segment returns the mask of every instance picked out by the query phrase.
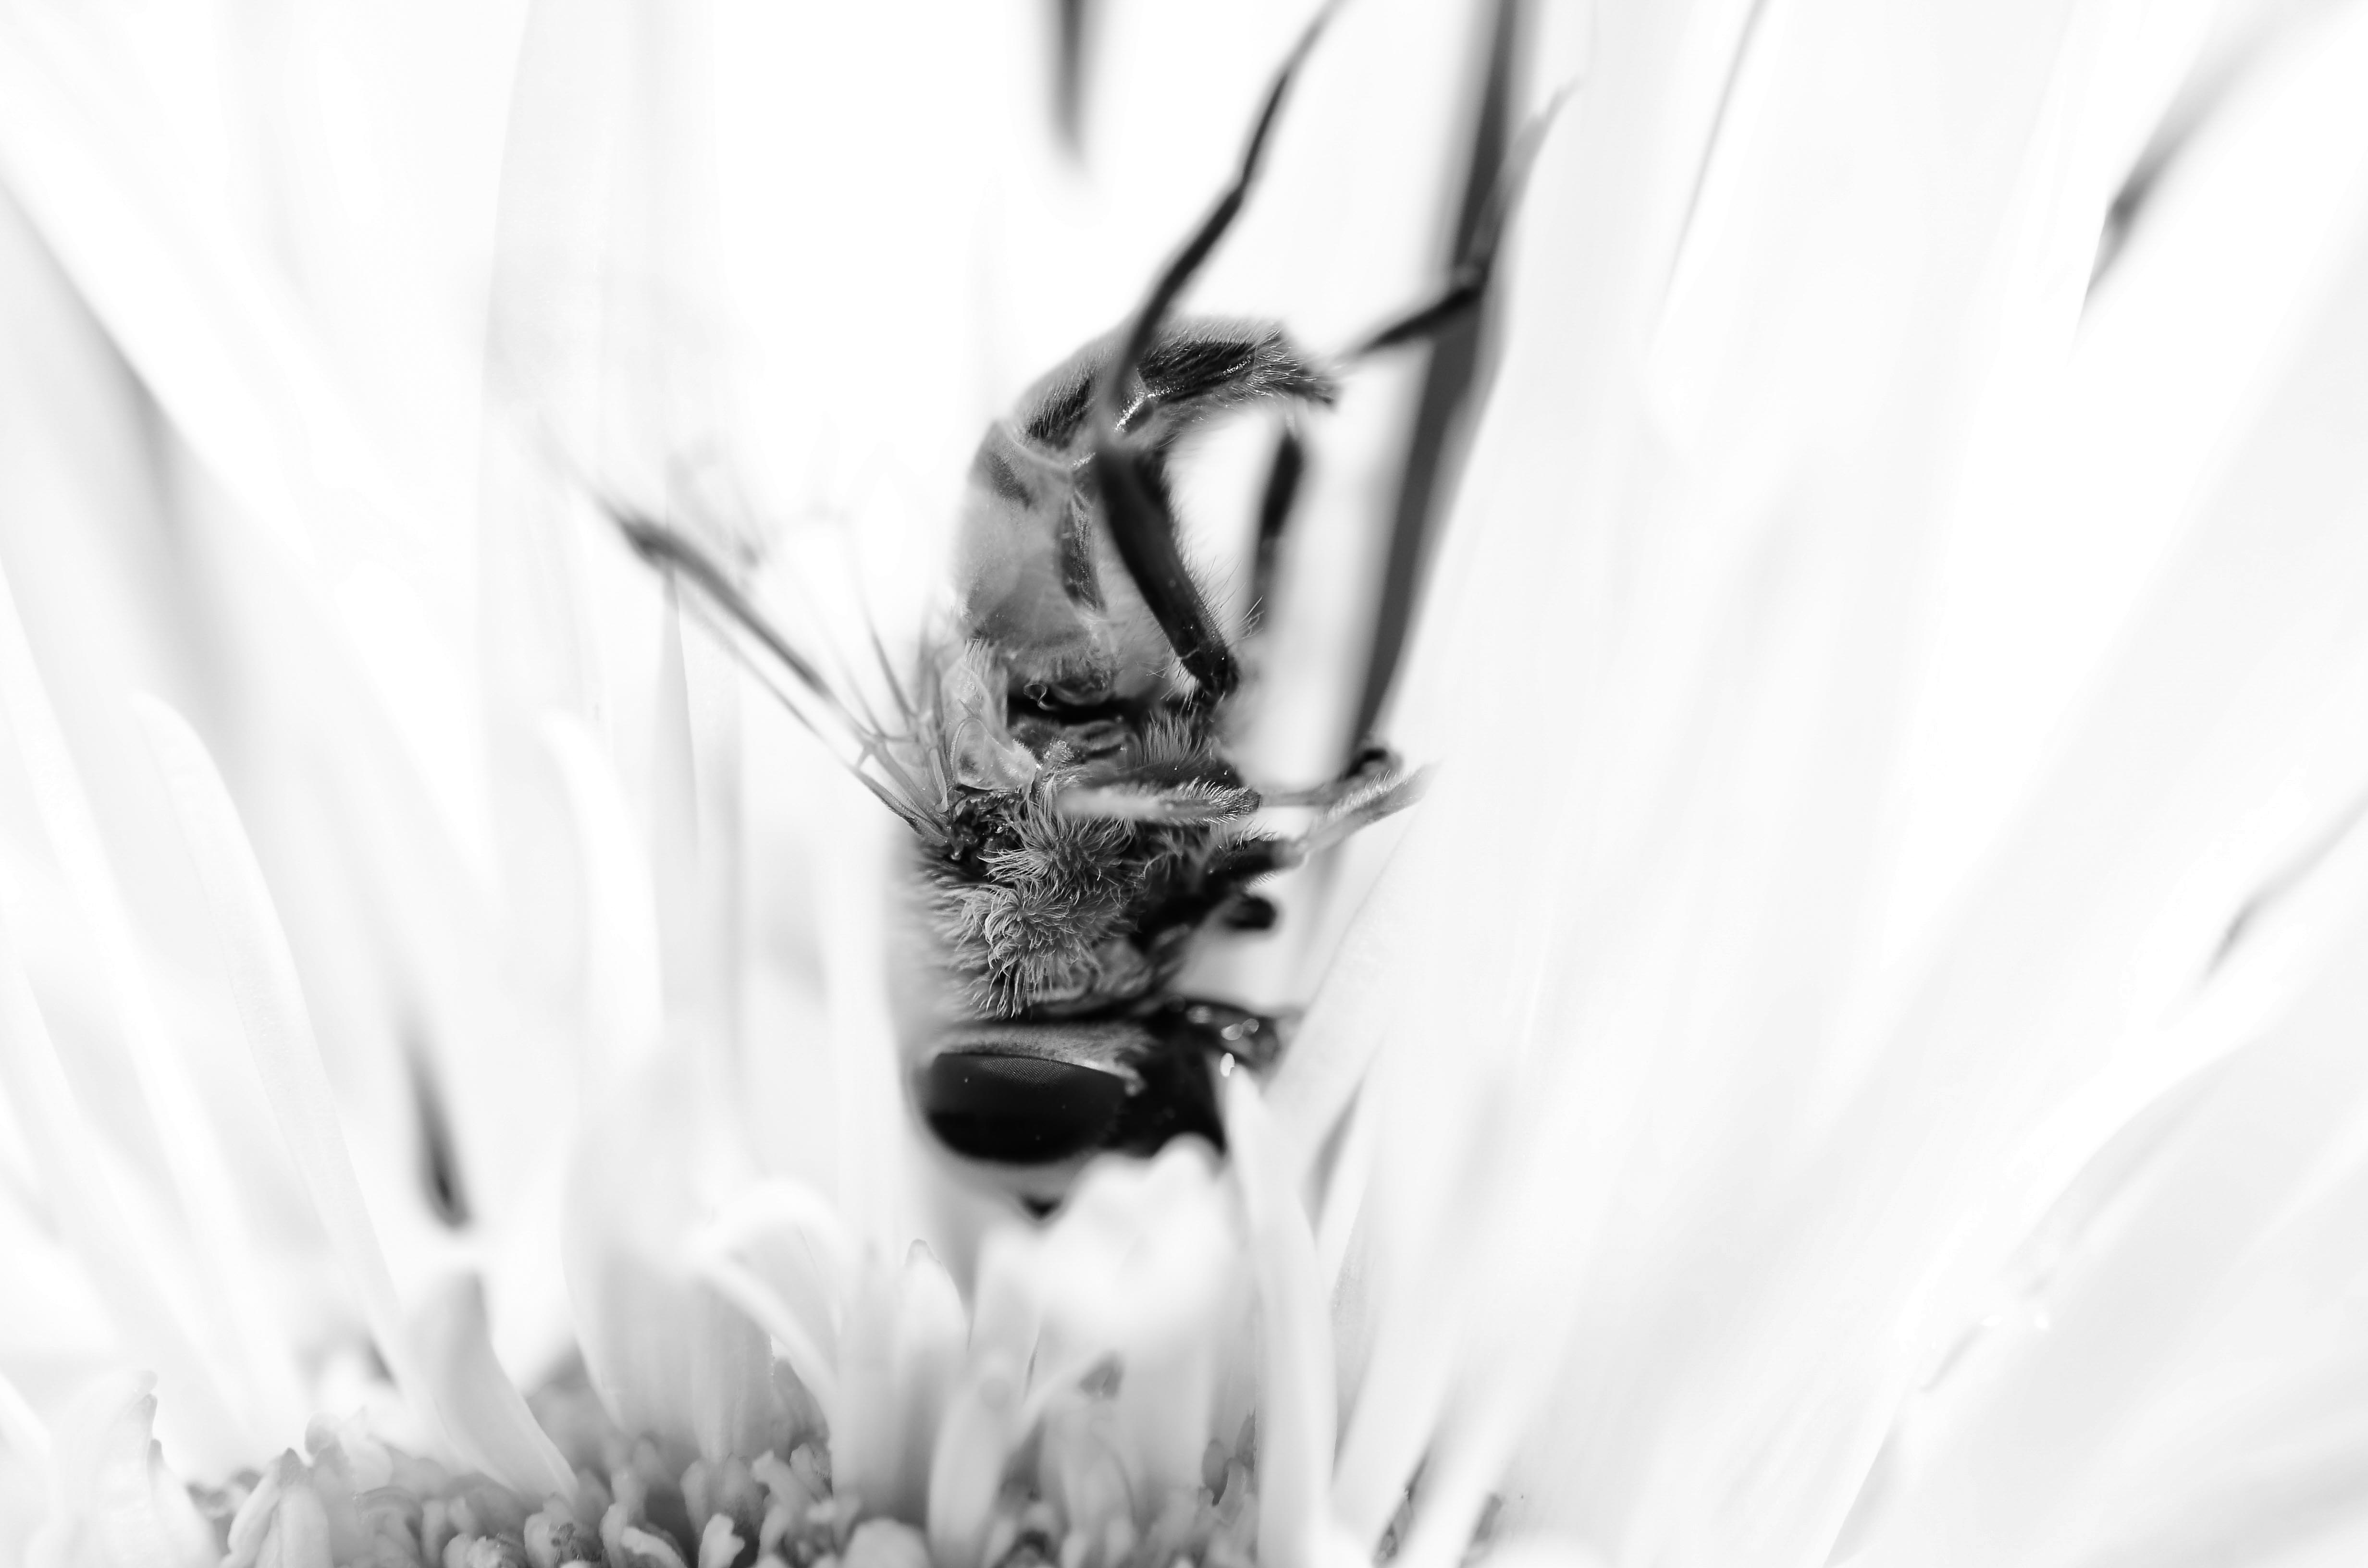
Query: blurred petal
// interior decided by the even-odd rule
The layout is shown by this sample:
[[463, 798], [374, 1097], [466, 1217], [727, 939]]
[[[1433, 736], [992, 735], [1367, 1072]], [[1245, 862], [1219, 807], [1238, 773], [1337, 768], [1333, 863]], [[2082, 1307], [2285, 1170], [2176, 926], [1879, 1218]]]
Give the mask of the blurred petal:
[[56, 1523], [61, 1562], [70, 1568], [129, 1568], [154, 1564], [161, 1568], [211, 1568], [220, 1557], [211, 1530], [199, 1516], [182, 1484], [164, 1465], [151, 1431], [157, 1403], [147, 1379], [109, 1379], [83, 1394], [62, 1426], [56, 1457], [61, 1517]]
[[0, 920], [0, 1079], [30, 1145], [51, 1205], [83, 1267], [89, 1271], [125, 1339], [142, 1363], [154, 1369], [175, 1402], [173, 1419], [191, 1463], [210, 1470], [226, 1468], [260, 1444], [149, 1263], [156, 1255], [128, 1219], [64, 1075], [17, 960], [6, 920]]
[[770, 1335], [832, 1426], [840, 1405], [836, 1361], [839, 1351], [840, 1317], [856, 1281], [854, 1254], [837, 1216], [811, 1189], [782, 1178], [768, 1178], [734, 1195], [696, 1244], [697, 1265], [705, 1278]]
[[191, 1079], [187, 1056], [165, 1021], [93, 816], [42, 686], [5, 577], [0, 577], [0, 701], [78, 915], [100, 953], [121, 1031], [161, 1139], [176, 1195], [195, 1226], [195, 1250], [217, 1319], [233, 1335], [240, 1365], [258, 1410], [273, 1429], [292, 1436], [302, 1421], [302, 1399], [281, 1328], [263, 1290], [265, 1270], [238, 1205], [214, 1129]]
[[697, 1237], [748, 1175], [746, 1159], [733, 1145], [731, 1119], [716, 1108], [700, 1074], [680, 1063], [656, 1060], [619, 1081], [583, 1131], [571, 1166], [564, 1260], [578, 1335], [594, 1383], [619, 1426], [712, 1460], [786, 1450], [794, 1434], [794, 1415], [773, 1383], [773, 1359], [765, 1331], [697, 1275]]
[[919, 1525], [928, 1517], [927, 1494], [940, 1421], [954, 1393], [970, 1325], [959, 1295], [944, 1269], [924, 1245], [916, 1242], [900, 1268], [871, 1265], [863, 1270], [842, 1325], [839, 1360], [841, 1419], [831, 1434], [833, 1486], [860, 1500], [865, 1511]]
[[1334, 1443], [1335, 1402], [1324, 1300], [1306, 1218], [1294, 1193], [1288, 1154], [1247, 1073], [1228, 1074], [1224, 1086], [1225, 1125], [1234, 1176], [1246, 1213], [1260, 1310], [1261, 1381], [1258, 1411], [1258, 1561], [1283, 1568], [1318, 1568], [1326, 1562], [1332, 1528], [1326, 1506]]
[[1001, 1500], [1005, 1472], [1026, 1433], [1022, 1416], [1020, 1369], [998, 1350], [974, 1356], [949, 1403], [938, 1434], [928, 1485], [928, 1540], [931, 1557], [939, 1568], [981, 1568], [996, 1506]]
[[411, 1341], [430, 1395], [464, 1461], [530, 1498], [572, 1491], [575, 1473], [534, 1418], [494, 1356], [487, 1334], [483, 1285], [474, 1274], [454, 1273], [428, 1285], [410, 1319]]
[[293, 960], [235, 809], [199, 738], [176, 712], [151, 698], [138, 702], [142, 731], [168, 790], [213, 911], [222, 957], [257, 1071], [285, 1141], [396, 1383], [424, 1415], [436, 1410], [412, 1360], [393, 1279], [339, 1121], [336, 1106], [321, 1062]]
[[2368, 840], [2354, 831], [2260, 915], [2154, 1054], [2192, 1067], [2102, 1147], [2020, 1252], [1989, 1312], [1907, 1407], [1847, 1545], [1852, 1562], [2163, 1562], [2259, 1560], [2357, 1525], [2368, 1460], [2355, 1411], [2368, 1357], [2358, 1299], [2368, 1259], [2360, 1247], [2368, 1084], [2353, 1037], [2363, 999], [2352, 960], [2368, 927]]
[[[1753, 28], [1694, 207], [1688, 208], [1703, 8], [1602, 8], [1588, 83], [1543, 153], [1515, 261], [1507, 361], [1473, 463], [1399, 733], [1450, 759], [1273, 1088], [1278, 1118], [1309, 1160], [1378, 1048], [1385, 1148], [1368, 1195], [1378, 1300], [1416, 1301], [1400, 1281], [1453, 1256], [1475, 1213], [1486, 1230], [1462, 1278], [1469, 1365], [1431, 1450], [1409, 1563], [1459, 1553], [1490, 1492], [1606, 1551], [1679, 1561], [1812, 1560], [1832, 1540], [1915, 1361], [1891, 1335], [1962, 1320], [1965, 1280], [1994, 1266], [2065, 1155], [2124, 1108], [2078, 1132], [2049, 1121], [2197, 971], [2273, 851], [2229, 837], [2352, 695], [2349, 544], [2296, 518], [2275, 542], [2254, 522], [2155, 653], [2048, 794], [2055, 817], [2009, 852], [1912, 1012], [1870, 1006], [1861, 940], [1926, 569], [1945, 531], [1987, 503], [1965, 475], [1994, 456], [2017, 398], [2061, 373], [2114, 169], [2175, 80], [2194, 14], [2038, 4], [1953, 13], [1848, 5], [1770, 7]], [[2227, 583], [2273, 573], [2274, 623], [2228, 617]]]

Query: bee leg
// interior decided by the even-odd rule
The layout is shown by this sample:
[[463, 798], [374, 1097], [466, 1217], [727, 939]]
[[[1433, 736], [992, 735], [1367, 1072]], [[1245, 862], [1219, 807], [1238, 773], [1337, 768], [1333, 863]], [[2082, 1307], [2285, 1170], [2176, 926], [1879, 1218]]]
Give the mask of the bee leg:
[[1232, 180], [1154, 283], [1125, 331], [1121, 348], [1103, 368], [1095, 388], [1093, 470], [1118, 553], [1170, 645], [1207, 700], [1222, 700], [1238, 686], [1238, 665], [1180, 557], [1174, 517], [1153, 455], [1128, 443], [1122, 429], [1124, 412], [1141, 365], [1172, 305], [1235, 221], [1254, 183], [1290, 85], [1334, 8], [1327, 3], [1309, 24], [1274, 76]]
[[1523, 127], [1503, 164], [1496, 184], [1471, 231], [1463, 253], [1452, 272], [1448, 286], [1438, 295], [1374, 329], [1340, 357], [1344, 366], [1393, 347], [1434, 336], [1455, 324], [1482, 301], [1489, 286], [1508, 219], [1527, 180], [1545, 136], [1567, 95], [1565, 88]]
[[1106, 431], [1115, 431], [1138, 365], [1176, 299], [1201, 267], [1237, 217], [1257, 177], [1267, 146], [1292, 79], [1329, 18], [1337, 0], [1328, 0], [1308, 25], [1279, 69], [1269, 88], [1233, 179], [1157, 278], [1130, 324], [1121, 350], [1104, 369], [1096, 391], [1099, 424]]
[[1416, 803], [1428, 785], [1428, 772], [1401, 773], [1394, 761], [1386, 771], [1359, 781], [1319, 816], [1317, 821], [1298, 842], [1303, 853], [1313, 854]]
[[1294, 421], [1284, 425], [1277, 445], [1261, 497], [1246, 619], [1247, 630], [1254, 631], [1261, 626], [1270, 602], [1279, 568], [1281, 539], [1292, 514], [1306, 466], [1306, 448]]
[[1406, 772], [1396, 754], [1385, 747], [1369, 744], [1361, 749], [1342, 778], [1328, 785], [1291, 794], [1269, 793], [1264, 798], [1269, 804], [1315, 807], [1315, 818], [1301, 834], [1284, 840], [1257, 841], [1273, 858], [1274, 869], [1292, 865], [1417, 802], [1428, 783], [1426, 771]]
[[1238, 665], [1180, 554], [1176, 522], [1152, 455], [1132, 448], [1113, 435], [1104, 434], [1096, 446], [1092, 462], [1106, 519], [1121, 561], [1162, 632], [1206, 701], [1219, 701], [1235, 691], [1239, 680]]
[[1405, 773], [1402, 760], [1393, 748], [1370, 741], [1361, 745], [1338, 778], [1312, 788], [1286, 790], [1260, 789], [1261, 802], [1269, 806], [1330, 808], [1342, 801], [1399, 780]]

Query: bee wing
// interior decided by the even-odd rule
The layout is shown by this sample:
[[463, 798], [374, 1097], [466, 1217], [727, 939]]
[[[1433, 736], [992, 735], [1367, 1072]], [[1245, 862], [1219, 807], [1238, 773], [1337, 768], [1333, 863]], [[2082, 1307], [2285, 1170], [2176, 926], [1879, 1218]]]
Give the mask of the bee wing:
[[909, 825], [919, 828], [938, 815], [938, 791], [925, 789], [899, 755], [917, 726], [917, 712], [875, 631], [870, 646], [898, 710], [895, 728], [881, 722], [852, 679], [835, 680], [789, 637], [759, 606], [741, 574], [680, 527], [629, 506], [604, 499], [602, 506], [628, 545], [681, 592], [689, 608], [712, 629], [740, 663], [870, 790]]

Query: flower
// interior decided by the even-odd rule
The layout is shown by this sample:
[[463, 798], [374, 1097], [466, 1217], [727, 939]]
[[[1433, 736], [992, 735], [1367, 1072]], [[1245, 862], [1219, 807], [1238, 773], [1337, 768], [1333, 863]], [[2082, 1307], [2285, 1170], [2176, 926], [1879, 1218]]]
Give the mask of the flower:
[[[579, 1138], [564, 1240], [577, 1335], [598, 1401], [530, 1410], [495, 1358], [480, 1278], [460, 1271], [399, 1294], [335, 1108], [290, 956], [235, 810], [194, 731], [151, 699], [142, 722], [214, 911], [254, 1063], [286, 1146], [363, 1311], [402, 1409], [305, 1426], [304, 1449], [185, 1493], [151, 1438], [154, 1379], [115, 1380], [85, 1395], [59, 1444], [10, 1390], [19, 1455], [44, 1461], [47, 1516], [27, 1555], [40, 1562], [612, 1563], [807, 1562], [985, 1564], [1023, 1550], [1067, 1562], [1287, 1560], [1308, 1510], [1278, 1519], [1253, 1496], [1240, 1351], [1256, 1299], [1265, 1323], [1262, 1480], [1270, 1497], [1322, 1480], [1276, 1453], [1306, 1426], [1305, 1369], [1323, 1350], [1306, 1239], [1247, 1074], [1232, 1085], [1226, 1114], [1237, 1148], [1230, 1185], [1198, 1142], [1182, 1142], [1146, 1165], [1099, 1167], [1053, 1226], [986, 1235], [968, 1310], [948, 1272], [918, 1241], [900, 1262], [860, 1245], [810, 1187], [790, 1179], [754, 1180], [700, 1058], [644, 1061]], [[111, 1294], [133, 1348], [167, 1367], [170, 1392], [230, 1448], [269, 1429], [271, 1387], [242, 1386], [234, 1361], [211, 1352], [210, 1301], [176, 1301], [165, 1258], [140, 1256], [141, 1214], [108, 1175], [12, 947], [0, 945], [0, 1066], [69, 1244]], [[45, 749], [55, 728], [18, 635], [7, 659], [11, 719]], [[407, 1426], [435, 1460], [383, 1440]]]
[[[194, 1474], [257, 1462], [320, 1404], [370, 1407], [283, 1460], [228, 1513], [233, 1558], [336, 1559], [366, 1529], [427, 1534], [430, 1506], [558, 1559], [564, 1526], [614, 1557], [739, 1553], [834, 1483], [877, 1511], [848, 1555], [1001, 1559], [1030, 1528], [996, 1458], [1030, 1434], [1062, 1552], [1463, 1553], [1497, 1498], [1492, 1551], [1615, 1562], [2157, 1561], [2345, 1543], [2359, 1085], [2344, 964], [2357, 926], [2360, 657], [2347, 411], [2359, 394], [2353, 301], [2342, 288], [2362, 182], [2352, 8], [2251, 34], [2201, 7], [1605, 5], [1590, 12], [1585, 85], [1548, 147], [1508, 281], [1505, 358], [1397, 723], [1440, 788], [1374, 881], [1305, 1028], [1265, 1096], [1232, 1090], [1228, 1175], [1187, 1150], [1082, 1188], [1043, 1233], [999, 1229], [941, 1268], [878, 1244], [970, 1194], [905, 1187], [877, 983], [868, 819], [794, 762], [766, 802], [716, 787], [768, 742], [668, 620], [598, 614], [599, 569], [549, 512], [548, 474], [500, 440], [477, 462], [472, 358], [406, 341], [416, 314], [338, 305], [433, 293], [496, 209], [502, 371], [571, 394], [552, 430], [643, 432], [663, 453], [708, 422], [650, 375], [591, 373], [602, 295], [564, 259], [599, 249], [609, 189], [586, 188], [572, 97], [588, 80], [655, 85], [633, 151], [697, 149], [677, 88], [701, 62], [833, 57], [684, 47], [678, 27], [625, 11], [525, 17], [518, 91], [481, 90], [423, 138], [416, 162], [338, 166], [337, 189], [481, 215], [422, 226], [331, 219], [305, 201], [242, 229], [175, 176], [245, 165], [171, 139], [183, 101], [108, 67], [189, 90], [171, 53], [33, 6], [7, 12], [0, 158], [64, 461], [14, 483], [134, 560], [152, 513], [188, 522], [243, 638], [218, 686], [152, 658], [242, 789], [234, 812], [187, 726], [152, 709], [170, 838], [106, 700], [142, 645], [54, 607], [122, 606], [118, 581], [12, 534], [7, 561], [53, 699], [18, 658], [8, 926], [34, 977], [8, 1004], [11, 1102], [54, 1227], [20, 1227], [51, 1294], [37, 1344], [68, 1366], [127, 1346], [74, 1328], [91, 1302], [155, 1367], [170, 1455]], [[907, 198], [899, 243], [868, 251], [916, 318], [835, 324], [852, 379], [769, 389], [780, 429], [889, 407], [917, 463], [959, 461], [961, 290], [916, 286], [970, 273], [931, 233], [947, 202]], [[142, 1393], [102, 1389], [90, 1420], [0, 1400], [12, 1454], [48, 1455], [46, 1551], [208, 1551], [202, 1511], [159, 1476]], [[1946, 698], [1961, 648], [2033, 634], [1963, 585], [2067, 573], [2054, 653], [2003, 689], [2035, 712], [1983, 732]], [[753, 863], [797, 868], [813, 933], [745, 989], [710, 958]], [[538, 1386], [564, 1353], [553, 1281], [565, 1278], [592, 1381], [601, 1474], [586, 1481], [505, 1367]], [[675, 250], [617, 270], [759, 271], [795, 247], [746, 232], [710, 246], [696, 181], [652, 179]], [[1001, 56], [987, 26], [916, 56], [949, 102], [990, 100]], [[1247, 1508], [1236, 1313], [1258, 1301], [1255, 1530]], [[128, 497], [108, 486], [144, 428], [184, 490]], [[2165, 170], [2100, 272], [2099, 235], [2134, 164]], [[289, 154], [350, 158], [367, 92], [324, 94], [333, 134]], [[502, 201], [471, 159], [506, 102], [518, 128]], [[398, 63], [310, 20], [349, 89]], [[403, 520], [461, 511], [479, 485], [483, 555]], [[114, 620], [170, 647], [214, 645], [136, 597]], [[221, 942], [240, 1027], [204, 965], [149, 932]], [[486, 609], [482, 679], [454, 658], [470, 594]], [[144, 845], [122, 893], [87, 844]], [[1989, 841], [1976, 865], [1917, 870], [1933, 846]], [[827, 468], [827, 441], [783, 439], [780, 469]], [[1144, 1477], [1195, 1500], [1171, 1537]], [[314, 292], [295, 305], [269, 286], [290, 271]]]

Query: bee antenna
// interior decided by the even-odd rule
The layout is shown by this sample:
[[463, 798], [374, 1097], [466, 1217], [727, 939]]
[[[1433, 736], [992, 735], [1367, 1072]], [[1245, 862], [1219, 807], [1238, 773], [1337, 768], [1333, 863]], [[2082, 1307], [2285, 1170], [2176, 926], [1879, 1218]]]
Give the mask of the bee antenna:
[[909, 727], [916, 719], [916, 706], [908, 696], [881, 638], [876, 625], [866, 625], [870, 646], [879, 668], [897, 706], [900, 717]]
[[[693, 604], [724, 636], [725, 645], [738, 655], [743, 665], [776, 695], [793, 717], [824, 742], [860, 782], [909, 824], [920, 826], [920, 796], [911, 777], [891, 754], [886, 735], [854, 713], [813, 662], [793, 647], [722, 566], [705, 550], [676, 529], [603, 496], [600, 503], [633, 552], [668, 579], [689, 586]], [[804, 704], [816, 704], [830, 722], [828, 732]], [[797, 690], [794, 696], [779, 678], [784, 672]], [[766, 657], [759, 661], [746, 645], [751, 642]], [[869, 770], [873, 767], [888, 777], [884, 783]]]
[[844, 714], [845, 709], [818, 669], [781, 637], [709, 555], [676, 531], [638, 514], [611, 507], [611, 514], [629, 546], [646, 562], [666, 574], [688, 580], [703, 597], [724, 611], [820, 699]]

